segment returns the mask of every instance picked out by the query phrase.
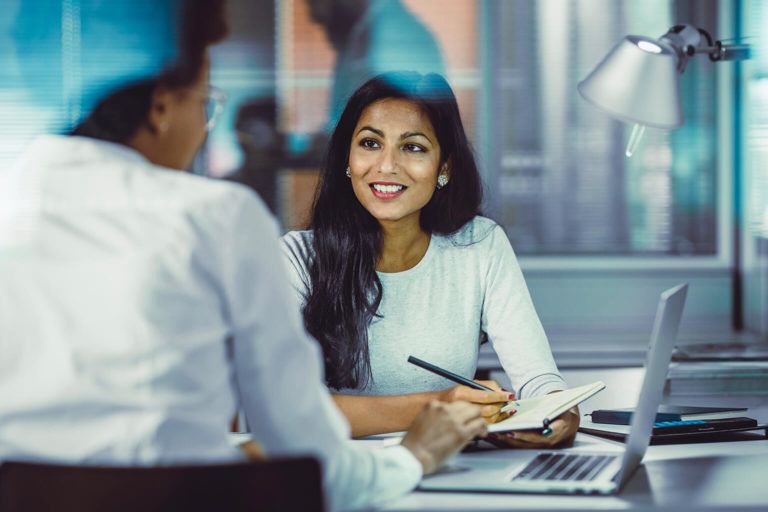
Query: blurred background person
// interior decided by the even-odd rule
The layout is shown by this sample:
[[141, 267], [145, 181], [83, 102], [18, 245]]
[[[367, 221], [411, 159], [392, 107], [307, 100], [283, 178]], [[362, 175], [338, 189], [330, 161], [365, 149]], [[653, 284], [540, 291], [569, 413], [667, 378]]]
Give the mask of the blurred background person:
[[284, 135], [278, 131], [277, 120], [277, 105], [274, 98], [256, 98], [245, 102], [239, 106], [235, 123], [235, 133], [243, 154], [243, 160], [238, 169], [226, 178], [250, 187], [261, 197], [273, 215], [279, 216], [278, 178], [280, 169], [286, 164], [286, 143]]
[[431, 31], [398, 0], [307, 0], [311, 18], [323, 28], [328, 40], [336, 52], [336, 59], [333, 71], [333, 79], [328, 116], [327, 132], [334, 128], [347, 101], [355, 90], [369, 79], [388, 71], [416, 71], [424, 74], [432, 72], [445, 76], [445, 65], [440, 48]]

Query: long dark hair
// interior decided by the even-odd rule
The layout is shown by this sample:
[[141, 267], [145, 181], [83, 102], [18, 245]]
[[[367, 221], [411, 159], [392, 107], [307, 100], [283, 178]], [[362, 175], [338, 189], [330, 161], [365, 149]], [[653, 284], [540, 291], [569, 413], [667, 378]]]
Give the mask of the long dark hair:
[[314, 203], [310, 227], [313, 231], [313, 256], [309, 264], [310, 288], [303, 314], [306, 329], [320, 342], [323, 349], [327, 384], [332, 388], [363, 388], [372, 380], [367, 331], [380, 305], [383, 289], [375, 270], [381, 242], [380, 229], [377, 220], [360, 204], [345, 173], [354, 128], [365, 108], [377, 101], [388, 98], [405, 99], [418, 105], [431, 121], [441, 150], [440, 166], [450, 160], [450, 181], [446, 186], [436, 191], [419, 216], [421, 227], [428, 233], [450, 234], [458, 230], [479, 213], [482, 196], [482, 188], [473, 153], [463, 127], [456, 99], [449, 85], [442, 76], [435, 74], [424, 75], [414, 72], [393, 72], [374, 77], [359, 88], [350, 98], [330, 139]]
[[106, 141], [124, 144], [128, 142], [146, 121], [149, 112], [154, 91], [160, 86], [175, 89], [186, 87], [196, 82], [202, 72], [207, 47], [224, 39], [228, 31], [225, 14], [225, 0], [188, 1], [184, 0], [175, 0], [176, 13], [178, 18], [178, 58], [156, 77], [149, 78], [125, 85], [102, 98], [91, 112], [68, 133], [72, 135], [84, 136]]

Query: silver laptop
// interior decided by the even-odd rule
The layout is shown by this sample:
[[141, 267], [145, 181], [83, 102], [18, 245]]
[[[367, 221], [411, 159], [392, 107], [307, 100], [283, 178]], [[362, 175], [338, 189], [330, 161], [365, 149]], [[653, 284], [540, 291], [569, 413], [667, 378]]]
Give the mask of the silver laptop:
[[662, 398], [665, 381], [687, 293], [687, 284], [682, 284], [661, 293], [646, 361], [646, 369], [637, 406], [633, 415], [624, 453], [608, 452], [579, 452], [516, 450], [503, 451], [498, 458], [489, 458], [490, 453], [462, 456], [455, 468], [424, 478], [418, 489], [433, 491], [468, 491], [564, 494], [616, 494], [634, 473], [640, 464], [649, 444], [656, 413]]

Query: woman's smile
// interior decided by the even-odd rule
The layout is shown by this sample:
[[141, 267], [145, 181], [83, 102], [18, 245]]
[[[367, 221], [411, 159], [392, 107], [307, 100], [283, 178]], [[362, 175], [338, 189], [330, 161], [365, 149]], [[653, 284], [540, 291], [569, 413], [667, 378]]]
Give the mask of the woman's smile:
[[417, 104], [408, 100], [396, 98], [386, 98], [372, 103], [363, 110], [354, 130], [348, 153], [349, 175], [355, 195], [363, 207], [379, 222], [396, 223], [403, 226], [418, 225], [421, 210], [430, 200], [435, 192], [440, 162], [441, 148], [429, 117]]
[[370, 188], [374, 196], [383, 200], [392, 200], [402, 195], [408, 187], [401, 184], [388, 182], [377, 182], [370, 183]]

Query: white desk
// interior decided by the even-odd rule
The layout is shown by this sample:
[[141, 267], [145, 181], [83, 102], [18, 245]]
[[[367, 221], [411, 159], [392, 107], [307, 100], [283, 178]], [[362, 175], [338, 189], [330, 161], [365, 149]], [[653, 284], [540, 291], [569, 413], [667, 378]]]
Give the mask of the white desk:
[[[768, 440], [650, 446], [642, 465], [618, 495], [609, 497], [473, 493], [441, 493], [416, 491], [390, 504], [385, 510], [402, 511], [587, 510], [613, 510], [686, 512], [690, 510], [753, 510], [768, 511]], [[607, 388], [579, 406], [582, 413], [601, 408], [633, 407], [645, 372], [642, 368], [602, 369], [567, 370], [561, 371], [569, 385], [576, 386], [600, 379], [606, 382]], [[750, 409], [748, 415], [764, 423], [768, 422], [768, 397], [714, 397], [676, 398], [670, 402], [691, 405], [741, 405]], [[571, 450], [621, 450], [622, 443], [579, 433]], [[504, 459], [505, 449], [473, 454], [460, 454], [458, 458], [471, 456]], [[501, 381], [507, 378], [503, 374], [497, 377]]]
[[[383, 510], [394, 511], [568, 510], [642, 510], [686, 512], [690, 510], [768, 510], [768, 440], [650, 446], [643, 463], [619, 495], [606, 497], [580, 496], [554, 496], [515, 494], [414, 492], [390, 504]], [[595, 450], [620, 450], [620, 443], [578, 433], [573, 451]], [[505, 458], [505, 449], [479, 453], [461, 454], [457, 458], [470, 457]]]

